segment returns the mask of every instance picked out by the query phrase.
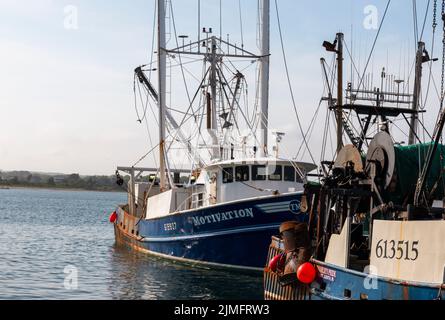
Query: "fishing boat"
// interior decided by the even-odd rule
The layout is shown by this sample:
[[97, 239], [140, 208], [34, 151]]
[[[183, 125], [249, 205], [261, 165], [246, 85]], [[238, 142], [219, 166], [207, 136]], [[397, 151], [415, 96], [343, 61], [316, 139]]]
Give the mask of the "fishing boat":
[[[444, 157], [445, 147], [441, 142], [445, 120], [442, 95], [440, 99], [440, 109], [434, 133], [423, 141], [420, 128], [425, 126], [420, 120], [425, 109], [420, 100], [421, 90], [422, 67], [433, 62], [423, 42], [419, 41], [416, 56], [414, 90], [409, 93], [399, 87], [403, 82], [400, 78], [388, 76], [383, 68], [379, 87], [362, 78], [357, 86], [350, 82], [345, 90], [347, 103], [343, 103], [343, 52], [344, 36], [339, 32], [334, 43], [325, 42], [323, 47], [336, 55], [338, 96], [335, 100], [330, 89], [327, 99], [329, 110], [337, 116], [337, 150], [334, 161], [322, 161], [320, 168], [320, 183], [306, 187], [304, 198], [310, 218], [306, 225], [281, 225], [281, 236], [272, 238], [264, 274], [265, 298], [272, 300], [442, 300], [445, 296], [445, 222]], [[404, 119], [408, 128], [409, 145], [404, 146], [392, 132], [398, 117]], [[351, 122], [353, 115], [357, 115], [361, 130], [353, 131]], [[300, 255], [301, 250], [310, 251], [309, 256]], [[348, 137], [351, 143], [344, 145], [343, 137]], [[370, 129], [373, 124], [377, 129], [377, 135]], [[437, 15], [435, 2], [433, 17]], [[445, 71], [442, 66], [442, 78]]]
[[[118, 167], [118, 184], [125, 186], [121, 172], [129, 175], [127, 204], [119, 206], [109, 219], [114, 225], [115, 237], [117, 244], [152, 255], [185, 263], [198, 264], [210, 267], [262, 271], [270, 238], [284, 220], [306, 221], [309, 216], [301, 211], [301, 200], [308, 173], [317, 168], [314, 164], [281, 158], [279, 154], [279, 144], [285, 133], [275, 132], [276, 142], [273, 155], [269, 153], [268, 139], [270, 39], [270, 0], [259, 1], [261, 53], [254, 54], [220, 36], [214, 36], [212, 28], [200, 28], [199, 41], [186, 43], [187, 36], [177, 36], [184, 42], [173, 49], [168, 49], [166, 40], [167, 28], [166, 19], [172, 19], [171, 1], [157, 0], [158, 33], [157, 58], [157, 90], [146, 72], [146, 65], [135, 69], [135, 79], [157, 106], [159, 129], [159, 144], [155, 147], [159, 152], [159, 167], [151, 168], [133, 167]], [[204, 75], [187, 110], [180, 113], [185, 117], [180, 122], [176, 119], [173, 108], [167, 106], [167, 62], [167, 58], [180, 62], [188, 56], [198, 57], [203, 64]], [[259, 75], [258, 87], [259, 101], [254, 121], [249, 121], [242, 107], [242, 90], [246, 80], [240, 69], [235, 67], [230, 58], [258, 63]], [[170, 164], [171, 145], [178, 142], [183, 145], [182, 157], [191, 159], [191, 167], [184, 169], [173, 168]], [[192, 119], [199, 128], [197, 135], [207, 131], [210, 140], [204, 145], [193, 142], [183, 128], [186, 119]], [[240, 135], [240, 124], [243, 120], [250, 132], [246, 135]], [[209, 159], [204, 159], [198, 152], [200, 148], [209, 153]], [[143, 180], [143, 174], [149, 174], [151, 178]]]

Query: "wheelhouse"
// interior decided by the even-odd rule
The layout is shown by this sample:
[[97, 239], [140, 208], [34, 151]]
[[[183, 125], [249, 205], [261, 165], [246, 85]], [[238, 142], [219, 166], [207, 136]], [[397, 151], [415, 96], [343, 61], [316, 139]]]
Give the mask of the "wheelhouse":
[[262, 158], [258, 159], [250, 159], [239, 161], [234, 160], [215, 163], [208, 166], [201, 173], [194, 187], [193, 197], [194, 207], [197, 207], [263, 196], [284, 194], [294, 192], [303, 191], [307, 173], [315, 169], [315, 166], [307, 163], [295, 162], [289, 160], [269, 158]]

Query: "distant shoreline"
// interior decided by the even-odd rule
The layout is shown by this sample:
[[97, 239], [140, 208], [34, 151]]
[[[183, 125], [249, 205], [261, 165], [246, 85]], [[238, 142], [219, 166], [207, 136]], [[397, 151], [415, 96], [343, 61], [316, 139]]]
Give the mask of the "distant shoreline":
[[117, 190], [93, 190], [78, 188], [59, 187], [29, 186], [24, 186], [4, 185], [0, 185], [0, 190], [22, 190], [26, 189], [31, 190], [43, 190], [54, 191], [58, 191], [75, 192], [73, 191], [82, 192], [95, 192], [114, 193], [126, 193], [125, 189], [121, 191]]
[[[117, 185], [116, 180], [116, 176], [80, 176], [79, 174], [59, 175], [52, 175], [27, 171], [14, 171], [10, 172], [0, 171], [0, 188], [6, 189], [11, 188], [45, 189], [50, 190], [84, 191], [113, 192], [125, 192], [125, 189]], [[129, 176], [122, 177], [124, 181], [123, 185], [129, 181]]]

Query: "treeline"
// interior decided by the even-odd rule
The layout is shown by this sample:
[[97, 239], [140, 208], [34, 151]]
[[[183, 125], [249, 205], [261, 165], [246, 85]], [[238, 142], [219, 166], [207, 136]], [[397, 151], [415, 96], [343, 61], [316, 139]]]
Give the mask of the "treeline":
[[0, 170], [0, 186], [7, 187], [20, 187], [43, 188], [68, 189], [77, 189], [93, 191], [125, 191], [126, 184], [129, 180], [128, 176], [123, 177], [125, 182], [123, 187], [116, 185], [116, 176], [81, 176], [78, 174], [71, 174], [67, 175], [44, 173], [37, 173], [25, 171], [1, 172]]

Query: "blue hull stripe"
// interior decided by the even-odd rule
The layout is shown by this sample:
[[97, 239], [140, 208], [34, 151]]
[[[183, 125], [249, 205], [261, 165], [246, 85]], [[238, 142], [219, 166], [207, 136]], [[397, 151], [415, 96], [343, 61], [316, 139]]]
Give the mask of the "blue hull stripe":
[[279, 223], [278, 225], [271, 225], [245, 228], [228, 230], [217, 232], [201, 234], [187, 236], [171, 237], [144, 238], [143, 237], [142, 242], [168, 242], [181, 241], [201, 239], [205, 238], [222, 236], [234, 234], [238, 234], [251, 232], [255, 232], [267, 230], [276, 230], [280, 227]]
[[273, 203], [269, 203], [259, 204], [256, 206], [267, 206], [282, 205], [288, 205], [290, 202], [290, 200], [286, 200], [288, 201], [284, 201]]
[[266, 213], [276, 213], [285, 211], [285, 209], [275, 209], [271, 210], [262, 210]]
[[282, 212], [286, 212], [290, 210], [289, 205], [290, 205], [290, 201], [284, 201], [286, 202], [281, 202], [269, 204], [264, 204], [256, 205], [256, 207], [266, 213], [273, 213]]
[[275, 207], [289, 208], [289, 206], [290, 202], [288, 201], [283, 203], [269, 204], [257, 205], [258, 208], [277, 208]]
[[289, 210], [289, 205], [279, 205], [275, 206], [257, 206], [257, 208], [265, 210], [276, 209], [280, 209], [287, 210], [285, 209]]

